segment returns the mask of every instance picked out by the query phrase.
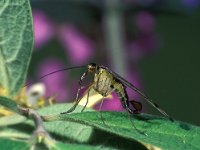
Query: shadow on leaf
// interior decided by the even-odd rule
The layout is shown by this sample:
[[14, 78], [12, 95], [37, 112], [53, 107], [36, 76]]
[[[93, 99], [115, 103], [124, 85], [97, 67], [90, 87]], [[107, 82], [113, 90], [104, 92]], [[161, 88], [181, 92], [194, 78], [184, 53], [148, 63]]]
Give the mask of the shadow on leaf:
[[147, 148], [140, 143], [136, 141], [127, 138], [123, 138], [115, 134], [103, 131], [99, 129], [94, 129], [94, 130], [91, 136], [89, 142], [88, 140], [88, 144], [94, 145], [98, 145], [102, 147], [100, 148], [108, 147], [116, 149], [130, 150], [134, 149], [141, 150], [147, 150]]

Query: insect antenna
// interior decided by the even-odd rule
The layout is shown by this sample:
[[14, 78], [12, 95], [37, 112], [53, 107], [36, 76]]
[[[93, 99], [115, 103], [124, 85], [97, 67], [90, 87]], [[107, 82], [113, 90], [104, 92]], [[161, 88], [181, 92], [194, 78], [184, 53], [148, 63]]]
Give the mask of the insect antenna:
[[[76, 69], [84, 68], [87, 66], [73, 66], [75, 67], [71, 67], [59, 69], [51, 72], [47, 74], [41, 76], [38, 80], [40, 80], [46, 77], [56, 73], [69, 70]], [[23, 87], [29, 86], [33, 84], [33, 82], [30, 82], [28, 83]]]

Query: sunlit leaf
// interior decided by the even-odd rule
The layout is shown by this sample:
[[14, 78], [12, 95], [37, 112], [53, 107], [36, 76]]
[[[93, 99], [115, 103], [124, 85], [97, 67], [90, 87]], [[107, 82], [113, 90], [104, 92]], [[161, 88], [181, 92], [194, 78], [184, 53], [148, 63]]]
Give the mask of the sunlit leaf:
[[0, 96], [4, 96], [8, 95], [8, 90], [4, 88], [0, 85]]
[[15, 113], [2, 106], [0, 106], [0, 116], [8, 116], [13, 114]]
[[[109, 133], [106, 131], [96, 129], [93, 127], [79, 123], [76, 123], [72, 121], [61, 120], [57, 120], [57, 121], [48, 122], [44, 122], [45, 129], [47, 130], [51, 137], [62, 142], [67, 143], [67, 142], [74, 143], [82, 145], [83, 143], [87, 145], [94, 145], [95, 148], [104, 149], [123, 149], [126, 147], [131, 148], [135, 148], [138, 150], [146, 150], [146, 148], [141, 144], [132, 139], [128, 139], [118, 135]], [[10, 129], [18, 131], [20, 135], [28, 134], [30, 137], [34, 130], [35, 126], [33, 122], [31, 121], [23, 122], [27, 119], [25, 117], [18, 115], [14, 115], [12, 116], [4, 117], [0, 119], [0, 125], [5, 125], [3, 126], [9, 125], [9, 128]], [[43, 108], [37, 111], [42, 115], [53, 115], [60, 114], [60, 112], [63, 112], [69, 109], [73, 104], [58, 104]], [[2, 133], [9, 133], [5, 135], [10, 134], [10, 130], [6, 128], [2, 130]], [[75, 113], [80, 112], [80, 110], [84, 107], [78, 106], [77, 105], [77, 109], [74, 111]], [[91, 111], [93, 110], [87, 108], [86, 111]], [[16, 137], [16, 134], [12, 135], [9, 136], [14, 137]], [[1, 122], [2, 120], [4, 123]], [[19, 125], [14, 125], [17, 124]], [[15, 133], [17, 132], [12, 132]]]
[[171, 150], [175, 150], [173, 149], [180, 150], [186, 149], [195, 150], [200, 149], [200, 129], [199, 127], [182, 122], [176, 121], [172, 122], [167, 119], [162, 118], [154, 116], [143, 114], [132, 117], [132, 121], [137, 129], [144, 134], [138, 132], [133, 126], [127, 114], [118, 112], [100, 112], [103, 117], [105, 124], [103, 123], [99, 112], [86, 112], [84, 113], [75, 113], [64, 115], [60, 115], [60, 120], [72, 121], [77, 122], [95, 127], [129, 139], [133, 139], [140, 142], [151, 144], [164, 149]]
[[27, 118], [23, 116], [17, 114], [13, 114], [13, 115], [1, 117], [0, 120], [0, 127], [5, 126], [18, 124], [23, 122], [27, 120]]
[[[144, 114], [137, 115], [131, 116], [131, 121], [126, 113], [116, 112], [95, 112], [97, 111], [79, 112], [83, 107], [78, 106], [74, 113], [61, 115], [58, 113], [68, 110], [73, 105], [63, 104], [52, 105], [52, 106], [43, 108], [37, 111], [42, 115], [49, 115], [48, 117], [46, 116], [45, 119], [49, 118], [52, 121], [48, 122], [44, 122], [45, 129], [49, 132], [51, 136], [55, 137], [62, 142], [71, 141], [86, 144], [92, 142], [96, 143], [97, 147], [101, 145], [106, 148], [109, 147], [112, 149], [117, 145], [117, 147], [121, 147], [122, 150], [124, 146], [131, 148], [139, 146], [140, 147], [136, 149], [145, 149], [141, 147], [142, 144], [155, 146], [162, 149], [172, 150], [176, 149], [177, 150], [187, 149], [194, 150], [200, 149], [200, 128], [196, 126], [186, 123], [178, 121], [173, 122], [165, 118]], [[30, 126], [34, 127], [34, 124], [29, 121], [23, 124], [23, 126]], [[108, 140], [112, 137], [116, 143], [109, 145], [108, 143], [113, 143]], [[120, 141], [122, 141], [127, 144], [120, 144]], [[133, 123], [137, 129], [137, 130], [133, 127]], [[117, 138], [120, 140], [116, 144]], [[96, 140], [98, 136], [98, 143]], [[139, 143], [135, 142], [138, 141]]]
[[[68, 122], [60, 120], [61, 121], [57, 121], [49, 122], [44, 123], [45, 129], [49, 132], [54, 134], [58, 136], [58, 135], [62, 137], [63, 140], [67, 139], [71, 139], [73, 141], [84, 142], [88, 141], [92, 133], [93, 129], [92, 127], [82, 124], [71, 122], [70, 121]], [[71, 108], [73, 104], [68, 105], [64, 104], [56, 104], [49, 107], [45, 107], [37, 111], [42, 115], [59, 114], [66, 111], [70, 108]], [[80, 112], [82, 108], [83, 107], [77, 106], [77, 110], [76, 108], [75, 112]], [[92, 111], [91, 109], [87, 109], [88, 111]]]
[[30, 61], [33, 44], [33, 27], [31, 11], [30, 5], [28, 0], [12, 1], [14, 0], [5, 0], [1, 1], [0, 8], [0, 80], [0, 84], [3, 88], [7, 90], [7, 96], [11, 96], [16, 94], [20, 89], [24, 83], [26, 77], [28, 66]]
[[0, 136], [1, 138], [5, 138], [20, 139], [24, 139], [28, 140], [30, 138], [30, 134], [23, 132], [20, 131], [14, 128], [1, 128], [0, 131]]

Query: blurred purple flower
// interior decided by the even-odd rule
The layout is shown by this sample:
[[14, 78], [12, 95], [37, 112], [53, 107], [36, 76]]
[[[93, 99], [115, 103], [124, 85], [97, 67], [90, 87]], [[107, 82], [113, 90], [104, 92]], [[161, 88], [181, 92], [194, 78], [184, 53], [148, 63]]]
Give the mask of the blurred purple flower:
[[149, 13], [145, 11], [141, 11], [135, 16], [135, 20], [134, 21], [136, 26], [139, 31], [137, 34], [135, 39], [131, 42], [127, 44], [127, 49], [129, 49], [130, 50], [131, 60], [133, 60], [136, 62], [141, 58], [146, 55], [155, 52], [158, 48], [158, 39], [155, 33], [154, 34], [155, 22], [154, 17]]
[[34, 10], [33, 12], [34, 28], [34, 38], [35, 48], [39, 48], [40, 47], [50, 39], [53, 35], [53, 27], [52, 23], [49, 19], [43, 12], [38, 10]]
[[199, 6], [200, 2], [199, 0], [182, 0], [183, 5], [189, 8], [195, 8]]
[[158, 46], [159, 41], [156, 35], [152, 34], [146, 35], [144, 34], [140, 34], [138, 38], [133, 41], [133, 42], [128, 45], [128, 48], [131, 52], [130, 51], [131, 59], [137, 62], [139, 59], [146, 55], [148, 55], [153, 53], [158, 49], [159, 45]]
[[[62, 72], [58, 72], [58, 73], [53, 74], [42, 79], [42, 82], [45, 84], [46, 90], [47, 91], [46, 94], [47, 97], [52, 96], [55, 94], [57, 95], [56, 99], [61, 102], [62, 101], [66, 101], [68, 94], [68, 92], [66, 82], [66, 74]], [[63, 65], [60, 61], [53, 59], [48, 59], [50, 60], [45, 60], [40, 66], [38, 70], [38, 76], [40, 77], [47, 74], [51, 72], [59, 69], [64, 67], [64, 63]]]
[[[129, 70], [126, 80], [130, 82], [132, 84], [139, 89], [141, 89], [142, 91], [143, 85], [142, 87], [142, 82], [139, 71], [135, 70], [131, 70], [131, 71]], [[127, 88], [127, 92], [129, 96], [130, 100], [136, 100], [140, 99], [140, 95], [128, 87]]]
[[70, 57], [69, 57], [72, 63], [78, 65], [87, 63], [89, 58], [90, 59], [93, 55], [94, 53], [93, 48], [94, 50], [94, 45], [92, 41], [87, 37], [79, 32], [74, 26], [70, 25], [66, 25], [62, 27], [61, 26], [60, 33], [60, 40], [62, 43], [66, 51], [66, 53], [70, 55]]
[[146, 33], [152, 33], [154, 31], [155, 23], [154, 17], [149, 13], [144, 11], [141, 11], [143, 12], [139, 12], [135, 17], [135, 21], [134, 19], [137, 28], [138, 28], [140, 32], [148, 34]]
[[[124, 111], [124, 108], [123, 108], [119, 99], [116, 93], [114, 93], [112, 94], [113, 98], [111, 99], [107, 99], [105, 98], [103, 102], [101, 110], [110, 111]], [[100, 104], [97, 104], [94, 108], [97, 110], [99, 110]]]

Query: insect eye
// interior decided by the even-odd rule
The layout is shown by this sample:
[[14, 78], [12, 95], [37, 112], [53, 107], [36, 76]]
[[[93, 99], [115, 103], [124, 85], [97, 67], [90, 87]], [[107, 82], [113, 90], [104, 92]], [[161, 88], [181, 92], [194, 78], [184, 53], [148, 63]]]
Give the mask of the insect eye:
[[94, 63], [90, 63], [88, 66], [94, 67], [98, 66]]
[[90, 72], [94, 72], [96, 70], [96, 66], [98, 66], [94, 63], [90, 63], [88, 66], [88, 71]]

